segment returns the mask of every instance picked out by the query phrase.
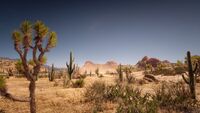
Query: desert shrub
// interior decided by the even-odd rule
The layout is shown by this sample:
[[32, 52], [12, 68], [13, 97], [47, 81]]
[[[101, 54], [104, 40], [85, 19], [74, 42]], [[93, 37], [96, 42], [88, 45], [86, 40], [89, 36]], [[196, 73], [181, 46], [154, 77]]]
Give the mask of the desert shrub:
[[197, 104], [192, 100], [191, 100], [190, 96], [190, 92], [188, 88], [186, 87], [185, 87], [184, 83], [180, 82], [176, 83], [163, 83], [160, 87], [155, 90], [155, 95], [153, 95], [152, 99], [158, 102], [160, 108], [163, 109], [178, 111], [187, 112], [191, 112], [192, 109], [196, 109], [195, 107]]
[[168, 68], [164, 67], [166, 68], [158, 67], [160, 68], [156, 68], [152, 71], [147, 74], [161, 75], [166, 75], [164, 76], [171, 75], [175, 75], [176, 74], [174, 69]]
[[7, 91], [5, 78], [2, 76], [0, 76], [0, 95], [5, 95]]
[[103, 96], [103, 95], [105, 91], [106, 86], [104, 82], [100, 81], [95, 81], [90, 87], [86, 88], [86, 91], [85, 96], [88, 101], [98, 100], [98, 99], [102, 100]]
[[117, 109], [117, 113], [156, 113], [157, 111], [157, 105], [156, 101], [152, 100], [151, 99], [151, 95], [147, 93], [148, 94], [143, 95], [141, 94], [141, 90], [137, 89], [127, 86], [124, 86], [126, 87], [122, 89], [122, 93], [121, 93], [120, 97], [122, 100], [122, 102], [120, 102], [118, 107]]
[[82, 88], [84, 85], [84, 78], [83, 80], [82, 78], [77, 80], [73, 83], [73, 87], [76, 88]]
[[143, 79], [138, 79], [137, 82], [140, 86], [141, 85], [146, 84], [146, 81]]
[[99, 78], [100, 76], [100, 78], [104, 77], [103, 74], [100, 74]]
[[186, 70], [184, 67], [180, 66], [175, 66], [174, 68], [175, 74], [183, 74]]
[[94, 102], [94, 106], [93, 111], [94, 113], [101, 112], [102, 112], [103, 109], [102, 106], [103, 101], [104, 97], [103, 97], [106, 87], [106, 86], [105, 82], [99, 81], [95, 81], [90, 87], [86, 88], [85, 97], [86, 97], [86, 101], [92, 101]]
[[[118, 104], [117, 113], [155, 113], [155, 112], [157, 109], [157, 104], [155, 103], [156, 101], [150, 99], [151, 95], [147, 94], [146, 95], [142, 95], [140, 90], [138, 89], [136, 89], [128, 85], [117, 84], [115, 85], [106, 86], [104, 82], [96, 82], [89, 88], [88, 88], [85, 95], [86, 95], [87, 100], [92, 101], [94, 101], [95, 105], [95, 111], [103, 111], [102, 110], [103, 103], [109, 101], [109, 102], [113, 102]], [[98, 107], [98, 110], [97, 109]]]
[[136, 82], [136, 78], [131, 75], [126, 75], [127, 82], [130, 83], [128, 84], [135, 83]]
[[4, 76], [0, 76], [0, 89], [7, 87], [6, 86], [5, 78], [2, 77]]
[[116, 71], [119, 77], [119, 81], [122, 82], [123, 82], [123, 71], [121, 63], [117, 68]]

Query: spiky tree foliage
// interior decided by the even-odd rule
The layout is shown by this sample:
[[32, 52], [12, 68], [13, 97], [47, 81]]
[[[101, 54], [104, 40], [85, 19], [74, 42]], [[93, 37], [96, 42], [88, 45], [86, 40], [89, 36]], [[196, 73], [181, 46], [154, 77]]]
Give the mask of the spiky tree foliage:
[[[48, 53], [50, 49], [55, 47], [57, 42], [57, 36], [55, 32], [50, 32], [48, 28], [42, 21], [38, 21], [33, 24], [29, 21], [25, 20], [21, 25], [20, 28], [13, 32], [12, 35], [14, 43], [14, 47], [18, 54], [19, 54], [23, 67], [22, 73], [24, 74], [28, 81], [29, 79], [30, 83], [29, 85], [30, 97], [30, 112], [32, 113], [36, 113], [35, 90], [35, 84], [36, 78], [38, 75], [40, 71], [41, 65], [44, 64], [44, 56], [47, 51]], [[32, 59], [34, 63], [33, 70], [33, 72], [31, 72], [31, 71], [27, 57], [29, 51], [32, 51]], [[45, 46], [44, 44], [45, 42]]]
[[76, 67], [74, 63], [74, 59], [75, 60], [71, 51], [70, 52], [70, 57], [69, 62], [70, 63], [66, 62], [67, 70], [67, 74], [69, 78], [70, 81], [72, 78], [72, 76], [75, 71]]
[[122, 65], [120, 64], [117, 69], [117, 74], [118, 72], [120, 82], [124, 81], [123, 80], [123, 74]]
[[187, 59], [188, 69], [188, 73], [186, 73], [184, 74], [188, 76], [188, 78], [185, 77], [183, 73], [182, 76], [182, 77], [185, 82], [189, 85], [190, 89], [191, 97], [192, 99], [196, 99], [196, 95], [195, 82], [198, 75], [199, 74], [196, 74], [198, 66], [197, 62], [195, 66], [193, 69], [192, 63], [190, 51], [188, 51], [187, 54]]
[[55, 64], [52, 64], [51, 71], [48, 73], [49, 81], [54, 81], [55, 72], [54, 65]]

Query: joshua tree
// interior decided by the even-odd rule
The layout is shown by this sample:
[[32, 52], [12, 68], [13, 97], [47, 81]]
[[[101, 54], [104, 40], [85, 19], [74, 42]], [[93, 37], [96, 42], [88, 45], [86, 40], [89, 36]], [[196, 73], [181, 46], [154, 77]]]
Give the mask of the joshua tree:
[[48, 73], [49, 81], [54, 81], [54, 77], [55, 73], [54, 64], [52, 64], [51, 71]]
[[[19, 29], [16, 31], [14, 31], [12, 35], [14, 43], [14, 47], [17, 52], [19, 55], [22, 62], [23, 68], [23, 73], [27, 79], [28, 80], [30, 81], [29, 87], [30, 97], [30, 112], [32, 113], [36, 113], [35, 90], [36, 84], [35, 82], [38, 75], [40, 71], [41, 65], [44, 64], [44, 56], [47, 51], [48, 53], [50, 49], [56, 46], [57, 38], [56, 33], [54, 32], [49, 32], [49, 30], [48, 28], [43, 22], [39, 21], [32, 25], [30, 21], [24, 21], [21, 25]], [[31, 49], [32, 51], [32, 60], [34, 64], [33, 68], [33, 72], [31, 72], [31, 69], [30, 69], [27, 57], [28, 53]], [[44, 42], [47, 40], [47, 43]], [[39, 54], [36, 53], [39, 52]], [[43, 44], [45, 43], [46, 45]]]
[[68, 62], [66, 63], [67, 69], [67, 73], [70, 81], [72, 78], [72, 76], [75, 71], [76, 67], [74, 63], [74, 58], [72, 53], [70, 50], [70, 59], [68, 64]]
[[197, 62], [194, 68], [193, 68], [192, 64], [190, 51], [188, 51], [187, 54], [187, 61], [188, 69], [188, 73], [184, 73], [190, 78], [186, 79], [184, 75], [182, 73], [183, 80], [189, 85], [190, 89], [191, 97], [192, 99], [196, 99], [196, 95], [195, 84], [196, 79], [198, 74], [196, 73], [197, 71], [198, 66]]

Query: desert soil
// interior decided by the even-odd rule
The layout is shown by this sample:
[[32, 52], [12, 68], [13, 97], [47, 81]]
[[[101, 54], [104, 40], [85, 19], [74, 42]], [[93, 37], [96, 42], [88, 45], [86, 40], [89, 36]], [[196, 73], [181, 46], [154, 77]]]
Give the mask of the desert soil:
[[[114, 84], [117, 77], [118, 76], [108, 75], [104, 75], [104, 77], [100, 78], [99, 78], [95, 76], [90, 77], [86, 77], [85, 82], [85, 86], [82, 88], [63, 88], [62, 84], [63, 80], [56, 80], [59, 86], [55, 86], [55, 82], [49, 82], [47, 78], [40, 78], [37, 82], [36, 92], [37, 112], [40, 113], [91, 113], [92, 111], [92, 103], [86, 102], [84, 100], [84, 93], [87, 87], [91, 85], [94, 81], [105, 81], [106, 84]], [[22, 78], [16, 78], [12, 77], [12, 78], [7, 79], [7, 85], [9, 93], [10, 93], [19, 97], [28, 97], [29, 95], [28, 90], [28, 86], [29, 82], [26, 79]], [[6, 113], [29, 113], [29, 103], [23, 102], [16, 102], [0, 97], [0, 110], [4, 110], [5, 112]], [[143, 93], [148, 92], [153, 92], [154, 88], [158, 86], [159, 84], [160, 83], [155, 83], [151, 82], [153, 83], [143, 84], [144, 85], [135, 84], [135, 86], [140, 88], [141, 90], [142, 88]], [[182, 76], [162, 76], [160, 75], [155, 77], [160, 81], [176, 82], [182, 80]], [[109, 106], [105, 109], [105, 113], [114, 113], [115, 111], [115, 105], [107, 105]], [[133, 72], [134, 76], [138, 79], [142, 79], [144, 75], [140, 72]], [[197, 85], [197, 94], [199, 97], [200, 93], [200, 86], [198, 83]]]

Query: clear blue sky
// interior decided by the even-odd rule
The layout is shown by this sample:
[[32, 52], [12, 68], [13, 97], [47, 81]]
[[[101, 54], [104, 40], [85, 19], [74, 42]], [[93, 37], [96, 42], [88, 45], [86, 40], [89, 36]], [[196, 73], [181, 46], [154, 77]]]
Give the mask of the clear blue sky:
[[13, 44], [11, 37], [11, 33], [16, 29], [23, 20], [28, 19], [32, 21], [41, 20], [49, 26], [51, 30], [56, 31], [58, 36], [58, 43], [57, 47], [47, 54], [48, 58], [48, 64], [54, 63], [57, 67], [65, 67], [66, 60], [68, 60], [70, 50], [74, 51], [76, 64], [77, 63], [81, 65], [87, 60], [91, 60], [98, 63], [103, 63], [109, 60], [114, 60], [119, 63], [130, 64], [134, 64], [144, 56], [156, 57], [164, 60], [165, 59], [174, 62], [179, 59], [182, 60], [185, 56], [187, 50], [190, 50], [194, 54], [200, 54], [200, 2], [193, 0], [150, 0], [135, 0], [130, 1], [120, 0], [79, 0], [81, 1], [75, 0], [33, 0], [35, 1], [28, 0], [24, 1], [20, 0], [2, 0], [0, 3], [0, 56], [14, 58], [18, 58], [18, 54], [14, 51]]

